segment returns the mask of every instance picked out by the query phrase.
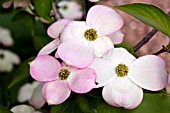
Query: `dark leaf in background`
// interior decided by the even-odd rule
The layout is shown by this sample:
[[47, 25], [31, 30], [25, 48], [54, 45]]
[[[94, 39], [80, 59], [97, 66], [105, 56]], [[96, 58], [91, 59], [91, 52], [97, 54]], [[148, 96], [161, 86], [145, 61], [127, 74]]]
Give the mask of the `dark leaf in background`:
[[37, 13], [40, 17], [44, 17], [43, 18], [48, 20], [51, 21], [50, 13], [52, 9], [52, 1], [50, 0], [33, 0], [34, 6]]
[[11, 83], [8, 87], [9, 88], [10, 88], [22, 80], [30, 76], [29, 69], [29, 64], [28, 63], [32, 61], [35, 57], [32, 57], [26, 60], [27, 61], [22, 62], [16, 71], [14, 75]]
[[0, 106], [0, 113], [12, 113], [9, 109], [1, 105]]

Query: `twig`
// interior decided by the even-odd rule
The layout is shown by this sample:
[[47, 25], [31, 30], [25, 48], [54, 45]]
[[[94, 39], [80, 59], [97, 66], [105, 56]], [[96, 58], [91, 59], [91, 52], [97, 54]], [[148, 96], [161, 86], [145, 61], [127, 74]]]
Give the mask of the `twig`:
[[164, 52], [166, 52], [170, 53], [170, 48], [166, 47], [165, 47], [163, 44], [162, 49], [152, 55], [158, 55]]
[[[134, 48], [134, 52], [138, 51], [141, 47], [145, 44], [154, 36], [157, 31], [158, 30], [152, 29], [152, 31], [147, 34], [138, 44], [136, 44]], [[167, 15], [170, 17], [170, 10]]]

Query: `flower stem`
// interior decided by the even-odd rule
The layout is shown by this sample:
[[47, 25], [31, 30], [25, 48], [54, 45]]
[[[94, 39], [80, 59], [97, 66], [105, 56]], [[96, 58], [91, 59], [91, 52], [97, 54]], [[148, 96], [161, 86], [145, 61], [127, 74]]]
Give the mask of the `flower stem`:
[[[152, 31], [147, 34], [139, 43], [135, 45], [134, 50], [134, 52], [138, 51], [142, 46], [148, 42], [149, 42], [149, 41], [157, 32], [157, 30], [153, 29], [152, 30]], [[170, 17], [170, 10], [167, 15]]]

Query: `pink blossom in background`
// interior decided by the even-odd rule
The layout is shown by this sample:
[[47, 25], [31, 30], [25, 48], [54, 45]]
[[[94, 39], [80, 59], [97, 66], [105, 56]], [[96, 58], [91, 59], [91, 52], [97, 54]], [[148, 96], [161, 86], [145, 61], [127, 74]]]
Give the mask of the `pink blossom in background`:
[[45, 103], [45, 102], [42, 97], [42, 91], [43, 83], [42, 83], [35, 81], [32, 83], [27, 83], [22, 86], [19, 90], [18, 95], [18, 101], [21, 103], [28, 101], [30, 105], [31, 105], [35, 108], [37, 108], [37, 109], [42, 107]]
[[[94, 5], [89, 11], [87, 15], [86, 21], [74, 21], [69, 23], [65, 28], [61, 34], [60, 39], [61, 43], [58, 48], [57, 53], [59, 57], [69, 65], [72, 65], [79, 68], [83, 68], [89, 66], [92, 62], [95, 56], [96, 57], [101, 57], [105, 52], [114, 47], [111, 37], [108, 35], [110, 35], [118, 31], [119, 31], [123, 24], [123, 21], [120, 15], [118, 14], [112, 9], [105, 6], [99, 5]], [[122, 40], [122, 38], [119, 39]]]
[[75, 19], [81, 19], [83, 15], [83, 11], [81, 9], [81, 5], [79, 4], [75, 1], [61, 1], [57, 4], [59, 8], [58, 9], [59, 13], [64, 17], [62, 18]]
[[45, 101], [47, 101], [48, 104], [60, 104], [63, 102], [70, 96], [71, 90], [77, 93], [86, 93], [93, 89], [97, 85], [95, 84], [96, 76], [95, 71], [89, 68], [79, 69], [71, 66], [61, 65], [54, 57], [47, 55], [39, 55], [41, 56], [37, 56], [30, 64], [30, 73], [32, 77], [33, 78], [38, 81], [43, 82], [45, 82], [45, 86], [44, 84], [42, 91], [42, 95]]
[[98, 83], [97, 87], [105, 86], [104, 87], [102, 93], [104, 100], [109, 104], [113, 106], [119, 107], [123, 107], [127, 109], [131, 109], [135, 108], [141, 103], [143, 96], [143, 92], [142, 88], [153, 91], [157, 91], [163, 89], [166, 85], [168, 80], [167, 79], [167, 74], [164, 60], [157, 56], [152, 55], [148, 55], [141, 57], [137, 59], [126, 50], [127, 49], [121, 48], [114, 48], [104, 54], [102, 58], [95, 58], [93, 62], [90, 67], [96, 71], [97, 78], [96, 81]]
[[29, 3], [30, 5], [31, 0], [8, 0], [8, 1], [3, 3], [2, 7], [6, 9], [10, 7], [12, 4], [13, 3], [14, 8], [20, 7], [24, 8], [28, 7]]
[[1, 27], [0, 28], [0, 44], [2, 44], [2, 45], [7, 47], [12, 46], [14, 42], [10, 32], [8, 29]]

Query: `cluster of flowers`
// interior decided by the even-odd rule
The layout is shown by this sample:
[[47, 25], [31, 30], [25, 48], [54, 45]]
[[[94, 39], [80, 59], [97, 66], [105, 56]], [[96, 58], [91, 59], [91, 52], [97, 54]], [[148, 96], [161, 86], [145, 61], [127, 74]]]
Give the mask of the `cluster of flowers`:
[[[132, 109], [136, 107], [141, 103], [143, 96], [143, 92], [142, 88], [153, 91], [157, 91], [162, 89], [166, 86], [167, 82], [167, 74], [164, 61], [160, 57], [152, 55], [148, 55], [141, 57], [137, 59], [132, 55], [124, 48], [114, 48], [114, 44], [118, 44], [122, 42], [123, 38], [123, 35], [120, 30], [123, 25], [123, 20], [119, 14], [118, 14], [112, 9], [102, 5], [97, 5], [92, 7], [89, 11], [87, 15], [86, 21], [75, 21], [67, 19], [61, 19], [54, 23], [48, 28], [47, 32], [50, 37], [54, 38], [54, 40], [41, 49], [37, 56], [30, 64], [30, 73], [33, 78], [38, 81], [45, 83], [42, 89], [42, 94], [43, 98], [48, 104], [55, 105], [63, 103], [70, 95], [71, 91], [82, 94], [90, 91], [94, 88], [104, 87], [102, 93], [104, 100], [109, 104], [113, 106], [119, 107], [123, 107], [127, 109]], [[57, 49], [55, 57], [48, 55]], [[63, 59], [61, 64], [56, 58]]]

